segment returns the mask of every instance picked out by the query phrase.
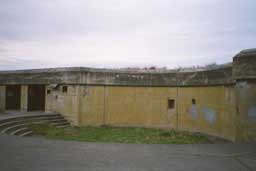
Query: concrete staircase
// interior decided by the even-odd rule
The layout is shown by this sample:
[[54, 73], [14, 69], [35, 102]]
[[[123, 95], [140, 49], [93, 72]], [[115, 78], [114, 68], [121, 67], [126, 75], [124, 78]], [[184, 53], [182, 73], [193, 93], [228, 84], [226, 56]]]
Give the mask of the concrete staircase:
[[39, 114], [41, 115], [36, 115], [20, 116], [3, 119], [0, 119], [0, 133], [4, 133], [7, 134], [20, 136], [22, 137], [26, 136], [30, 136], [34, 133], [28, 127], [29, 124], [46, 123], [56, 127], [61, 128], [69, 127], [71, 125], [70, 124], [66, 119], [65, 121], [64, 117], [59, 114]]

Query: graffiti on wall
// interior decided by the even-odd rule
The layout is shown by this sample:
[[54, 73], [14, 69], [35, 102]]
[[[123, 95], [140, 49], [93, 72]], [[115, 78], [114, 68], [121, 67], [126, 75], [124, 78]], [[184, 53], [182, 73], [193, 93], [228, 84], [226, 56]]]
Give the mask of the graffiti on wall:
[[0, 92], [0, 97], [5, 97], [5, 93], [4, 92]]
[[202, 110], [202, 111], [204, 115], [205, 120], [209, 122], [210, 124], [214, 124], [216, 121], [216, 114], [215, 110], [212, 109], [207, 107], [203, 107]]
[[198, 111], [197, 113], [197, 108], [195, 104], [192, 104], [190, 111], [191, 118], [195, 120], [197, 119]]
[[254, 107], [253, 105], [250, 109], [249, 107], [248, 113], [248, 117], [251, 119], [256, 120], [256, 104]]

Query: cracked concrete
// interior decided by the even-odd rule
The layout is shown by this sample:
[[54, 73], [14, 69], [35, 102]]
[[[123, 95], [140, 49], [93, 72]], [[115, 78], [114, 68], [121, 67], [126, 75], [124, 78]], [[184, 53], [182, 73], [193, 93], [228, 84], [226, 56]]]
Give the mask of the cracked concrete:
[[0, 162], [1, 160], [0, 170], [9, 171], [28, 171], [33, 170], [42, 171], [51, 170], [58, 171], [73, 170], [77, 171], [84, 170], [137, 170], [143, 171], [150, 170], [190, 170], [225, 171], [256, 170], [256, 144], [208, 144], [186, 145], [160, 145], [116, 144], [92, 143], [86, 143], [69, 141], [53, 140], [37, 137], [22, 138], [8, 135], [0, 135]]

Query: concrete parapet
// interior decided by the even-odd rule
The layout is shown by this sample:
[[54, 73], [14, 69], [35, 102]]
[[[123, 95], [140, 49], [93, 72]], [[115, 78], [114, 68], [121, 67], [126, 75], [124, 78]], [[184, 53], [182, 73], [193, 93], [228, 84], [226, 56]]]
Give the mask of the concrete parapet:
[[242, 51], [233, 58], [233, 79], [237, 80], [240, 79], [256, 79], [256, 49], [247, 49], [249, 50], [244, 50]]
[[80, 68], [68, 68], [46, 69], [33, 70], [13, 71], [4, 71], [0, 72], [0, 85], [17, 84], [75, 84], [98, 85], [121, 86], [154, 86], [171, 87], [180, 86], [203, 86], [220, 85], [224, 85], [233, 84], [232, 73], [232, 66], [228, 66], [219, 69], [202, 71], [192, 72], [181, 72], [177, 71], [169, 72], [164, 72], [160, 73], [152, 72], [147, 73], [141, 72], [128, 72], [116, 70], [111, 70]]

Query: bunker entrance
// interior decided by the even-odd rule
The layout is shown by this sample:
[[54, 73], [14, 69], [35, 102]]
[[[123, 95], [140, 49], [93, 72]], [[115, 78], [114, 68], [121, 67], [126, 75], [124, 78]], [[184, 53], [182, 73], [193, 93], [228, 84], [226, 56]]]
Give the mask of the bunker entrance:
[[21, 86], [19, 85], [10, 85], [6, 86], [6, 110], [16, 110], [20, 109], [21, 92]]
[[45, 109], [45, 85], [29, 85], [28, 88], [28, 111], [33, 111], [37, 110], [44, 111]]

